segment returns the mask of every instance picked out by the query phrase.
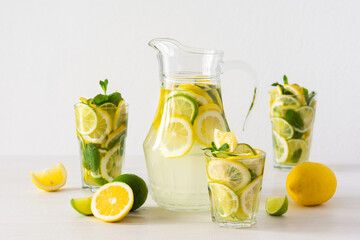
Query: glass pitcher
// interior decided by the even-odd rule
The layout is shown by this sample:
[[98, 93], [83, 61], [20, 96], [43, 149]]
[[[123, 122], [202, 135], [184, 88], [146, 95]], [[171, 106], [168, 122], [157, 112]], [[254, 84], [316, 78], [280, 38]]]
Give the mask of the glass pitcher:
[[222, 100], [220, 81], [220, 77], [224, 70], [237, 68], [244, 70], [251, 77], [255, 84], [253, 100], [248, 113], [248, 116], [255, 100], [257, 84], [255, 74], [249, 65], [240, 61], [222, 62], [223, 51], [209, 50], [187, 47], [172, 39], [159, 38], [151, 40], [148, 44], [157, 51], [160, 68], [160, 78], [161, 84], [159, 105], [149, 132], [143, 144], [152, 197], [158, 205], [167, 209], [178, 211], [201, 211], [209, 209], [206, 169], [203, 148], [211, 146], [213, 139], [213, 132], [215, 128], [224, 131], [230, 131], [225, 115]]

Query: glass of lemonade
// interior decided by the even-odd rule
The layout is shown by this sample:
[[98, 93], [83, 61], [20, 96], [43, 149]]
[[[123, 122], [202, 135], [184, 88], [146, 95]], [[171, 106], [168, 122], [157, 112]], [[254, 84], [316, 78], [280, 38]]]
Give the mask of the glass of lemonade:
[[[256, 223], [257, 214], [259, 206], [260, 197], [260, 193], [262, 186], [265, 158], [265, 153], [261, 150], [255, 150], [256, 154], [245, 153], [215, 153], [208, 150], [205, 154], [208, 182], [209, 198], [210, 196], [212, 221], [223, 227], [236, 228], [249, 227]], [[245, 147], [249, 145], [244, 144]]]
[[291, 168], [301, 163], [309, 160], [312, 135], [315, 117], [316, 101], [316, 93], [314, 92], [309, 93], [307, 89], [296, 84], [289, 84], [285, 75], [283, 85], [276, 83], [272, 85], [276, 88], [270, 91], [270, 117], [272, 125], [272, 130], [274, 153], [274, 167], [281, 168]]
[[128, 105], [118, 92], [111, 94], [102, 96], [109, 96], [108, 98], [100, 99], [90, 99], [80, 98], [80, 102], [74, 105], [75, 110], [76, 128], [77, 135], [80, 147], [82, 187], [95, 192], [101, 186], [111, 181], [122, 173], [123, 160], [125, 151], [125, 142], [127, 133]]

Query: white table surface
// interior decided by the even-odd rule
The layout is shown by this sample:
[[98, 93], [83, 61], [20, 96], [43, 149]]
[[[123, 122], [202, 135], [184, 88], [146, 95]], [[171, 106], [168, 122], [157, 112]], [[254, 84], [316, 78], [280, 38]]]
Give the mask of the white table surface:
[[[184, 213], [174, 212], [159, 208], [152, 200], [150, 194], [144, 206], [124, 218], [121, 222], [113, 223], [105, 223], [93, 217], [84, 217], [73, 210], [70, 204], [70, 199], [85, 196], [91, 196], [90, 192], [80, 189], [80, 178], [79, 161], [76, 156], [58, 157], [51, 156], [31, 157], [24, 156], [14, 157], [0, 156], [0, 172], [2, 187], [0, 194], [0, 239], [103, 239], [208, 239], [299, 239], [303, 240], [314, 239], [360, 239], [360, 165], [330, 165], [337, 177], [338, 185], [336, 193], [330, 201], [322, 205], [314, 207], [303, 207], [289, 199], [289, 210], [283, 217], [271, 217], [266, 214], [264, 204], [267, 196], [286, 194], [285, 182], [288, 171], [271, 168], [271, 159], [267, 160], [264, 178], [258, 221], [252, 228], [244, 229], [230, 229], [219, 227], [210, 221], [210, 212], [190, 213]], [[29, 171], [38, 170], [54, 165], [58, 161], [62, 162], [66, 167], [68, 174], [67, 184], [59, 191], [50, 193], [37, 189], [31, 181]], [[147, 176], [143, 157], [126, 157], [126, 171], [140, 175], [147, 181]]]

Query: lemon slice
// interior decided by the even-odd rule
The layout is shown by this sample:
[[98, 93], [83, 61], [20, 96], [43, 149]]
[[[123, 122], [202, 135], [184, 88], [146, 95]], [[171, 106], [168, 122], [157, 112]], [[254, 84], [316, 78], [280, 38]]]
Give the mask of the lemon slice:
[[94, 195], [92, 199], [91, 206], [91, 210], [94, 216], [99, 219], [108, 222], [112, 222], [119, 221], [127, 215], [131, 209], [134, 201], [133, 191], [126, 183], [120, 182], [114, 182], [106, 184], [97, 190]]
[[98, 120], [98, 124], [95, 130], [91, 134], [83, 135], [84, 140], [88, 142], [95, 143], [103, 143], [105, 140], [107, 136], [111, 131], [112, 127], [111, 128], [112, 124], [109, 114], [105, 112], [106, 111], [100, 109], [96, 109], [96, 112]]
[[107, 102], [109, 103], [104, 103], [98, 107], [105, 111], [109, 114], [111, 118], [113, 118], [117, 109], [117, 108], [113, 103]]
[[313, 108], [309, 106], [303, 106], [295, 110], [300, 116], [303, 121], [303, 126], [300, 130], [300, 128], [294, 128], [298, 131], [302, 133], [303, 133], [310, 129], [314, 121], [315, 116], [315, 112]]
[[218, 111], [214, 110], [208, 110], [206, 111], [199, 112], [199, 113], [194, 123], [194, 127], [196, 139], [199, 143], [205, 146], [211, 146], [211, 142], [213, 141], [214, 131], [215, 129], [219, 129], [221, 131], [226, 131], [226, 125], [224, 120], [222, 116]]
[[80, 102], [81, 102], [85, 104], [88, 104], [88, 100], [86, 98], [82, 97], [79, 98]]
[[100, 163], [100, 167], [101, 175], [103, 178], [109, 182], [112, 182], [114, 178], [120, 175], [121, 175], [122, 169], [122, 157], [120, 154], [120, 144], [117, 144], [111, 149], [107, 152], [105, 156], [101, 159]]
[[174, 158], [183, 156], [190, 151], [193, 145], [194, 141], [193, 132], [192, 127], [190, 121], [186, 118], [182, 116], [174, 116], [169, 118], [166, 122], [161, 140], [160, 146], [162, 154], [167, 158]]
[[225, 132], [218, 130], [220, 129], [215, 129], [214, 132], [214, 142], [217, 148], [220, 148], [223, 144], [227, 143], [229, 146], [228, 152], [233, 152], [237, 146], [237, 140], [234, 132]]
[[126, 127], [127, 126], [123, 125], [109, 135], [107, 140], [106, 141], [104, 145], [105, 148], [109, 149], [116, 145], [116, 144], [120, 142], [120, 138], [121, 136], [126, 134]]
[[71, 205], [77, 212], [86, 216], [88, 216], [92, 215], [91, 209], [91, 205], [92, 197], [82, 197], [84, 198], [79, 198], [71, 199], [70, 204], [71, 202]]
[[273, 141], [275, 153], [275, 159], [277, 163], [281, 163], [285, 162], [288, 157], [289, 153], [289, 149], [288, 144], [285, 138], [281, 137], [276, 131], [273, 131]]
[[83, 135], [85, 134], [89, 134], [93, 132], [94, 132], [97, 127], [98, 121], [97, 115], [94, 109], [86, 104], [82, 103], [77, 103], [75, 106], [75, 113], [76, 127], [78, 132]]
[[212, 101], [211, 97], [206, 93], [206, 91], [199, 87], [195, 85], [189, 84], [181, 84], [183, 85], [179, 85], [178, 88], [179, 89], [187, 90], [191, 90], [192, 91], [198, 95], [199, 95], [205, 98], [207, 102], [207, 103], [211, 103]]
[[301, 87], [297, 85], [294, 85], [284, 84], [285, 91], [286, 90], [290, 92], [296, 96], [296, 97], [302, 105], [306, 105], [306, 101], [305, 98], [303, 91]]
[[199, 107], [199, 112], [201, 112], [209, 110], [215, 110], [219, 112], [220, 113], [221, 113], [221, 109], [220, 108], [217, 104], [211, 103], [209, 104], [207, 104]]
[[226, 185], [235, 191], [235, 192], [247, 185], [251, 179], [251, 175], [247, 168], [242, 164], [235, 161], [221, 160], [213, 160], [208, 163], [207, 169], [207, 173], [210, 180], [218, 182]]
[[239, 197], [240, 202], [239, 211], [235, 215], [241, 219], [245, 217], [244, 216], [250, 217], [257, 211], [258, 203], [260, 196], [260, 191], [262, 183], [262, 176], [259, 176], [244, 189], [241, 193]]
[[232, 152], [235, 154], [248, 154], [253, 156], [257, 155], [256, 151], [248, 144], [244, 143], [238, 143], [234, 151]]
[[286, 111], [290, 109], [295, 109], [299, 107], [300, 106], [300, 102], [299, 101], [296, 97], [288, 95], [280, 95], [276, 97], [274, 102], [271, 104], [270, 109], [270, 116], [273, 117], [280, 117], [284, 116]]
[[288, 157], [286, 161], [286, 163], [291, 163], [296, 165], [304, 161], [305, 160], [307, 155], [308, 149], [307, 143], [303, 140], [299, 139], [292, 139], [287, 142], [289, 147], [289, 152]]
[[232, 190], [228, 187], [222, 184], [214, 182], [210, 182], [209, 187], [213, 204], [213, 207], [218, 216], [223, 217], [227, 217], [237, 212], [239, 206], [239, 202], [238, 197], [233, 190]]
[[127, 112], [127, 108], [126, 103], [123, 99], [120, 101], [114, 116], [113, 127], [114, 130], [119, 128], [120, 126], [124, 124], [126, 125], [127, 123], [127, 117], [128, 119]]
[[43, 190], [48, 191], [55, 191], [59, 189], [65, 185], [67, 178], [67, 173], [65, 167], [60, 163], [58, 163], [58, 164], [51, 168], [40, 171], [34, 172], [30, 172], [32, 181], [37, 187]]
[[279, 85], [278, 84], [275, 88], [270, 91], [270, 105], [272, 105], [272, 104], [275, 100], [276, 97], [280, 95], [282, 95], [282, 91]]
[[202, 96], [198, 94], [193, 91], [189, 90], [173, 90], [168, 96], [168, 98], [178, 94], [181, 94], [186, 95], [194, 99], [195, 99], [199, 106], [201, 106], [209, 103], [206, 97]]
[[290, 139], [292, 138], [294, 134], [294, 130], [292, 126], [285, 120], [281, 118], [277, 117], [273, 117], [271, 118], [272, 126], [273, 130], [280, 134], [280, 136], [284, 137], [286, 139]]
[[192, 122], [193, 122], [198, 112], [198, 103], [192, 98], [186, 95], [182, 94], [175, 94], [167, 99], [164, 108], [166, 109], [165, 111], [170, 113], [170, 115], [175, 115], [182, 116], [188, 119]]

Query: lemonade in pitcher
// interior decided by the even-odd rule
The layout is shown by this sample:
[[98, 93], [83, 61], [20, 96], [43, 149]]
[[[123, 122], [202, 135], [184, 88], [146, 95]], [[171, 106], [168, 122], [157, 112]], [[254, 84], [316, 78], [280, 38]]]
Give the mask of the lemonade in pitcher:
[[[157, 50], [160, 65], [161, 79], [160, 99], [157, 111], [149, 132], [143, 144], [150, 184], [152, 197], [157, 204], [167, 209], [181, 211], [198, 211], [210, 209], [208, 195], [206, 169], [202, 148], [211, 146], [215, 128], [225, 132], [230, 130], [225, 117], [221, 95], [220, 81], [223, 51], [197, 49], [186, 47], [171, 39], [154, 39], [148, 44]], [[233, 63], [232, 67], [241, 68], [237, 65]]]

